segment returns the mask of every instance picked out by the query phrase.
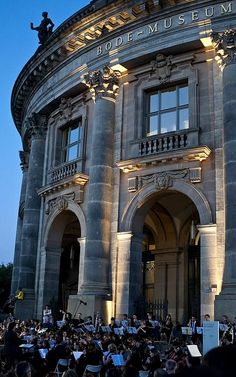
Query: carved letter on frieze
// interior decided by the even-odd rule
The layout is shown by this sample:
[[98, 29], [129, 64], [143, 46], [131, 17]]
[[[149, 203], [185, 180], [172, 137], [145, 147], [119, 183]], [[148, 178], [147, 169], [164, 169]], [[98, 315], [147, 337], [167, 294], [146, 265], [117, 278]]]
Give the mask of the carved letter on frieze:
[[84, 83], [89, 87], [92, 94], [94, 100], [99, 97], [107, 97], [114, 98], [118, 95], [119, 85], [119, 78], [121, 74], [118, 70], [113, 70], [107, 66], [100, 70], [87, 73], [89, 74], [84, 75]]
[[231, 64], [235, 64], [236, 62], [236, 31], [233, 29], [229, 29], [222, 32], [213, 32], [211, 35], [213, 44], [217, 53], [215, 58], [218, 63], [222, 68], [226, 65]]
[[152, 73], [154, 72], [161, 83], [163, 83], [167, 82], [170, 78], [171, 77], [172, 63], [171, 58], [172, 60], [172, 56], [170, 56], [166, 57], [166, 56], [162, 54], [158, 54], [156, 57], [156, 60], [151, 62], [152, 66]]

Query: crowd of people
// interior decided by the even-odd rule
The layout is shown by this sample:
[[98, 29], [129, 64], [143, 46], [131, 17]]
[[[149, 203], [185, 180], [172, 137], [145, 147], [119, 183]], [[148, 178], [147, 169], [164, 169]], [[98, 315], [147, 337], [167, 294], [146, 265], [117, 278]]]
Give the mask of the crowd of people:
[[[0, 325], [0, 339], [1, 353], [0, 376], [15, 377], [50, 377], [68, 376], [75, 377], [90, 377], [94, 376], [107, 377], [157, 377], [170, 374], [175, 374], [180, 376], [235, 377], [236, 367], [236, 346], [233, 341], [236, 330], [236, 320], [231, 324], [227, 316], [223, 316], [221, 330], [221, 346], [212, 349], [203, 357], [193, 357], [188, 350], [188, 344], [196, 344], [201, 352], [202, 346], [202, 334], [198, 330], [201, 326], [193, 316], [186, 325], [191, 331], [183, 333], [181, 324], [173, 322], [170, 314], [162, 321], [156, 319], [148, 312], [146, 318], [141, 320], [135, 315], [129, 317], [125, 314], [119, 319], [112, 317], [109, 324], [105, 324], [98, 312], [94, 319], [90, 316], [83, 319], [79, 312], [74, 319], [71, 314], [60, 310], [61, 318], [54, 320], [51, 309], [47, 306], [44, 310], [42, 321], [36, 320], [18, 321], [11, 313]], [[210, 320], [210, 316], [206, 315], [204, 320]]]

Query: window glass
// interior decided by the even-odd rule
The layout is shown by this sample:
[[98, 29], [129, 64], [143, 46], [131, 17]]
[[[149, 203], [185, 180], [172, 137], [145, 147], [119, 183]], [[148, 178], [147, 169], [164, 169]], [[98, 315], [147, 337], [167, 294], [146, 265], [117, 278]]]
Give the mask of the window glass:
[[188, 88], [187, 86], [183, 86], [179, 88], [179, 105], [184, 105], [188, 104], [189, 101], [188, 96]]
[[150, 96], [150, 105], [149, 112], [157, 112], [158, 110], [158, 94], [153, 94], [151, 95]]
[[146, 136], [150, 136], [155, 135], [160, 133], [173, 132], [189, 128], [189, 108], [188, 87], [185, 83], [180, 85], [177, 85], [168, 89], [161, 89], [152, 93], [148, 94], [147, 99], [148, 99], [146, 117], [145, 121], [147, 126], [146, 127]]
[[187, 109], [180, 109], [179, 112], [179, 129], [188, 129], [189, 127], [189, 110]]
[[71, 161], [77, 158], [78, 157], [77, 154], [77, 145], [75, 145], [71, 146], [68, 150], [68, 161]]
[[176, 111], [172, 111], [174, 112], [169, 112], [161, 114], [161, 133], [164, 133], [174, 131], [176, 130]]
[[70, 132], [70, 136], [69, 143], [72, 144], [73, 142], [77, 142], [78, 140], [79, 130], [78, 132], [79, 128], [78, 126], [76, 127], [71, 128]]
[[151, 136], [157, 134], [158, 132], [158, 116], [156, 115], [154, 116], [150, 116], [148, 124], [147, 136]]
[[169, 88], [168, 90], [161, 92], [161, 110], [167, 109], [171, 108], [176, 107], [177, 103], [176, 98], [176, 88]]
[[80, 149], [82, 126], [82, 122], [81, 120], [77, 122], [79, 123], [73, 124], [75, 125], [70, 126], [63, 131], [63, 144], [62, 148], [61, 153], [62, 162], [68, 162], [78, 158], [80, 155], [81, 147]]

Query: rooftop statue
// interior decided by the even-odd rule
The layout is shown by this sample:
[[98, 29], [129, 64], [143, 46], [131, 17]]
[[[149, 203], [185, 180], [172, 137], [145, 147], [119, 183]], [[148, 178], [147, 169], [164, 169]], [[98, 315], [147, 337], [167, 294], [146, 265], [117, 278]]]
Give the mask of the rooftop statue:
[[30, 26], [32, 30], [34, 30], [38, 31], [39, 44], [43, 45], [45, 43], [52, 33], [54, 25], [50, 18], [48, 18], [48, 14], [47, 12], [43, 12], [42, 14], [43, 18], [39, 26], [35, 27], [34, 26], [32, 22], [31, 22]]

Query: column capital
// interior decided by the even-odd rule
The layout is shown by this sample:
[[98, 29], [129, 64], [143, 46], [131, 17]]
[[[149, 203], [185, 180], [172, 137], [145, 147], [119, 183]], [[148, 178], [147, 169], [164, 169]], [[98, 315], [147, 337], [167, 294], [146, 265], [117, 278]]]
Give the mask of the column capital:
[[93, 98], [95, 100], [99, 98], [106, 97], [113, 99], [118, 95], [119, 85], [119, 79], [121, 75], [120, 71], [116, 70], [113, 70], [106, 65], [103, 69], [91, 72], [85, 75], [84, 76], [84, 82], [89, 88]]
[[28, 117], [26, 121], [27, 125], [27, 129], [31, 137], [35, 139], [42, 138], [45, 136], [47, 129], [47, 116], [36, 113], [31, 113], [33, 114], [29, 117]]
[[217, 229], [217, 225], [215, 224], [205, 224], [203, 225], [197, 225], [197, 228], [201, 235], [202, 234], [216, 234]]
[[126, 231], [128, 232], [118, 232], [117, 235], [117, 239], [120, 241], [125, 241], [129, 240], [133, 237], [133, 233], [130, 231]]
[[234, 64], [236, 64], [236, 30], [231, 28], [221, 32], [213, 32], [211, 35], [212, 40], [216, 53], [215, 59], [221, 68], [223, 68], [227, 65]]

